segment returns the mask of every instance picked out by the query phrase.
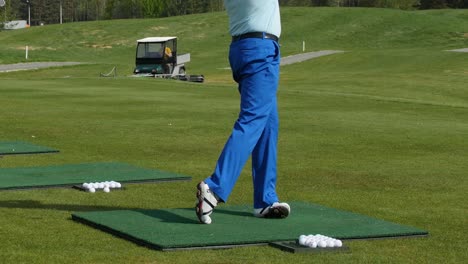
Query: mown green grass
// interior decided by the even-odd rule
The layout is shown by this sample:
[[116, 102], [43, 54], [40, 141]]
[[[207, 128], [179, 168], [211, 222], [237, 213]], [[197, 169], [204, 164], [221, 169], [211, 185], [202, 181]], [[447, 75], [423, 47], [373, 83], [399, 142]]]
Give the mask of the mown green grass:
[[[78, 66], [0, 74], [0, 139], [28, 141], [61, 149], [60, 154], [7, 157], [0, 159], [0, 167], [32, 166], [99, 161], [119, 161], [193, 176], [192, 182], [129, 185], [127, 191], [90, 194], [64, 189], [0, 192], [0, 258], [7, 263], [186, 263], [199, 262], [222, 263], [304, 263], [315, 262], [452, 263], [462, 262], [468, 257], [465, 248], [468, 209], [464, 201], [468, 187], [468, 54], [448, 52], [444, 50], [468, 47], [468, 14], [465, 10], [407, 11], [379, 9], [286, 8], [282, 10], [283, 32], [281, 43], [283, 55], [299, 53], [305, 40], [307, 50], [339, 49], [347, 52], [283, 67], [278, 97], [281, 121], [278, 164], [279, 172], [278, 193], [283, 200], [297, 200], [318, 203], [428, 230], [429, 238], [347, 242], [352, 252], [344, 254], [295, 255], [267, 247], [260, 247], [163, 253], [147, 249], [69, 220], [71, 212], [103, 209], [192, 207], [195, 199], [194, 187], [197, 182], [210, 174], [237, 115], [238, 96], [229, 71], [221, 69], [228, 66], [227, 55], [229, 37], [226, 31], [227, 16], [221, 13], [150, 20], [124, 20], [56, 25], [0, 33], [0, 63], [24, 62], [24, 51], [17, 49], [24, 45], [31, 45], [30, 61], [82, 61], [90, 64]], [[180, 51], [192, 53], [189, 73], [204, 73], [208, 82], [201, 84], [161, 80], [128, 78], [133, 66], [135, 39], [157, 35], [178, 35]], [[248, 204], [252, 201], [251, 181], [247, 165], [230, 199], [229, 204]], [[99, 72], [109, 71], [115, 64], [118, 70], [118, 78], [98, 78]]]

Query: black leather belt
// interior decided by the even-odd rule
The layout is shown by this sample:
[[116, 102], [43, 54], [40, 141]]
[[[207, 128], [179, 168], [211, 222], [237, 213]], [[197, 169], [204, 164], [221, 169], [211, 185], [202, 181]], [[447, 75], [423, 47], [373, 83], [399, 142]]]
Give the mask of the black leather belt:
[[263, 38], [267, 39], [271, 39], [277, 42], [278, 42], [279, 38], [276, 36], [272, 34], [261, 32], [249, 32], [251, 33], [247, 33], [240, 35], [236, 36], [232, 36], [232, 42], [238, 41], [242, 39], [251, 38], [259, 38], [263, 39]]

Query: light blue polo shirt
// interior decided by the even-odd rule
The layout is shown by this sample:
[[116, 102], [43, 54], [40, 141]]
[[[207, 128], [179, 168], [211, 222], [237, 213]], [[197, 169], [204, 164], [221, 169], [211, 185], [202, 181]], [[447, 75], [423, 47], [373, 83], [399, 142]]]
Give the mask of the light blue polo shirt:
[[280, 37], [281, 31], [281, 26], [279, 6], [278, 0], [223, 0], [229, 17], [229, 31], [232, 36], [236, 36], [251, 32], [264, 32], [276, 35], [278, 37]]

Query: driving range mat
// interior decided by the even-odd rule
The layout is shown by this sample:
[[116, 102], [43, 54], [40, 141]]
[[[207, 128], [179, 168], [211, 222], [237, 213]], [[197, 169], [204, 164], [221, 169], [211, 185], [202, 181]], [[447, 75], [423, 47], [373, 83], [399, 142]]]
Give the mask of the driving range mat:
[[182, 180], [190, 180], [192, 177], [189, 177], [159, 170], [142, 168], [123, 163], [111, 162], [96, 163], [72, 164], [52, 166], [9, 168], [0, 168], [0, 190], [11, 189], [45, 188], [50, 187], [71, 187], [78, 184], [89, 182], [117, 181], [123, 183], [171, 181]]
[[209, 248], [226, 248], [240, 246], [266, 244], [270, 242], [287, 241], [293, 241], [303, 234], [320, 234], [339, 239], [352, 239], [398, 237], [428, 235], [426, 231], [358, 214], [303, 202], [291, 202], [291, 215], [285, 219], [271, 219], [257, 218], [253, 216], [251, 206], [233, 206], [221, 205], [217, 207], [212, 215], [213, 223], [208, 225], [198, 223], [194, 208], [146, 210], [125, 210], [82, 212], [72, 213], [72, 219], [147, 247], [160, 250], [171, 250]]
[[41, 146], [26, 142], [16, 141], [0, 141], [0, 156], [5, 155], [10, 155], [29, 154], [52, 153], [60, 152], [59, 151], [49, 147]]

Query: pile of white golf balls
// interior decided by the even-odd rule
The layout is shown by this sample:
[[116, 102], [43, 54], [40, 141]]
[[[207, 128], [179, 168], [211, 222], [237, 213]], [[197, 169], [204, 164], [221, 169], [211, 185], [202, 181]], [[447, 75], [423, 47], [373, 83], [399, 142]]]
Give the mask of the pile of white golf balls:
[[122, 187], [121, 183], [113, 181], [106, 181], [104, 182], [99, 182], [87, 183], [83, 183], [82, 186], [87, 192], [94, 193], [98, 190], [100, 189], [104, 189], [102, 190], [107, 193], [110, 192], [110, 189], [115, 188], [120, 188]]
[[301, 235], [299, 238], [299, 244], [305, 246], [313, 248], [331, 248], [336, 247], [338, 248], [343, 246], [342, 241], [338, 239], [336, 239], [322, 235], [318, 234], [316, 235]]

